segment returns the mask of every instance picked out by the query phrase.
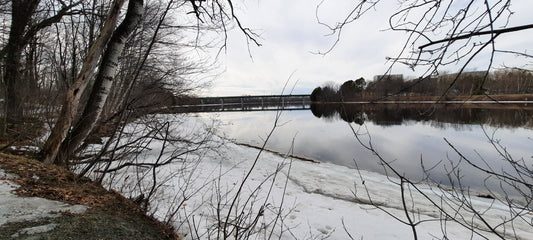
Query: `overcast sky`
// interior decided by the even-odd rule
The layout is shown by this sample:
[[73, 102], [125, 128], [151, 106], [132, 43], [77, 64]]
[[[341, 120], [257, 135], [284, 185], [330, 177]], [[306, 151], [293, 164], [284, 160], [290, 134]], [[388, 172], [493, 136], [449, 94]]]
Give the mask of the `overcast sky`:
[[[375, 75], [384, 73], [389, 66], [386, 57], [398, 54], [404, 43], [406, 34], [388, 31], [388, 17], [398, 8], [397, 1], [385, 0], [361, 19], [344, 28], [340, 41], [330, 53], [324, 56], [315, 53], [328, 50], [336, 40], [335, 36], [327, 36], [330, 32], [316, 21], [315, 12], [320, 0], [256, 0], [254, 1], [235, 2], [237, 13], [244, 25], [251, 28], [261, 35], [261, 47], [250, 45], [249, 53], [245, 38], [238, 30], [232, 30], [229, 34], [227, 51], [219, 56], [220, 69], [223, 73], [217, 76], [208, 90], [199, 94], [205, 96], [228, 96], [280, 94], [289, 77], [287, 93], [294, 87], [293, 94], [309, 94], [316, 87], [329, 82], [340, 84], [347, 80], [363, 77], [368, 81]], [[531, 53], [533, 49], [533, 29], [500, 37], [496, 42], [498, 47]], [[511, 8], [515, 11], [508, 26], [532, 24], [533, 0], [513, 0]], [[326, 0], [326, 4], [319, 12], [320, 17], [327, 21], [340, 21], [350, 7], [353, 1], [341, 0]], [[498, 68], [503, 65], [519, 65], [532, 64], [525, 60], [510, 56], [497, 58], [495, 64]], [[469, 66], [468, 70], [486, 70], [486, 54]], [[391, 72], [401, 74], [407, 77], [415, 77], [418, 73], [399, 65]], [[457, 66], [448, 66], [445, 70], [453, 72], [457, 70]]]

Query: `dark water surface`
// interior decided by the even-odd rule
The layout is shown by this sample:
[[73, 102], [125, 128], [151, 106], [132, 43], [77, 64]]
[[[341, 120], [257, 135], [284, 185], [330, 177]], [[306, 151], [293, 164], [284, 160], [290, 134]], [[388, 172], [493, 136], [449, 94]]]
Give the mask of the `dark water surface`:
[[[480, 187], [488, 185], [492, 188], [498, 188], [498, 183], [490, 179], [486, 180], [486, 175], [465, 162], [446, 140], [470, 161], [483, 167], [490, 166], [493, 170], [511, 173], [515, 171], [500, 154], [506, 151], [513, 160], [525, 162], [531, 169], [533, 164], [533, 110], [526, 105], [507, 105], [503, 107], [495, 104], [477, 105], [462, 105], [457, 104], [437, 106], [418, 104], [353, 104], [349, 105], [313, 105], [310, 110], [288, 111], [282, 112], [273, 136], [269, 139], [267, 148], [284, 153], [291, 152], [295, 155], [354, 168], [356, 163], [359, 168], [375, 172], [386, 173], [377, 156], [364, 147], [371, 145], [383, 159], [391, 163], [397, 170], [410, 178], [419, 180], [425, 177], [423, 168], [430, 168], [429, 177], [437, 183], [450, 184], [449, 173], [453, 171], [452, 175], [461, 177], [461, 181], [465, 186]], [[215, 118], [222, 121], [221, 131], [238, 142], [260, 146], [273, 126], [276, 115], [275, 110], [261, 112], [235, 112], [199, 113], [203, 118]], [[354, 136], [354, 131], [358, 135], [361, 142]]]

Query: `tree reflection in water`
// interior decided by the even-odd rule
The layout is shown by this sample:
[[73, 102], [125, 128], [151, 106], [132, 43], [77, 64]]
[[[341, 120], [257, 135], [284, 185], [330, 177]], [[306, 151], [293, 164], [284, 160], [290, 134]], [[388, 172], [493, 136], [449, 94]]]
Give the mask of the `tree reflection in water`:
[[315, 117], [333, 120], [334, 119], [341, 119], [347, 122], [361, 125], [368, 121], [378, 125], [384, 126], [401, 125], [409, 121], [414, 121], [419, 122], [424, 121], [429, 122], [432, 126], [440, 128], [446, 128], [450, 127], [459, 128], [463, 125], [468, 124], [484, 124], [495, 127], [506, 127], [510, 128], [521, 127], [533, 128], [533, 107], [521, 104], [425, 104], [403, 103], [312, 103], [311, 110]]

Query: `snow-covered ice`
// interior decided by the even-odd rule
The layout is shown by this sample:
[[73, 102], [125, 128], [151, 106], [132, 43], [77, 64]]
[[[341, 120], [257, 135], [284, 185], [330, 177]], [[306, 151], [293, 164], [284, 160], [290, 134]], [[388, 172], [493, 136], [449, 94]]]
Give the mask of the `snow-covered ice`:
[[[16, 189], [19, 186], [8, 179], [18, 178], [16, 175], [8, 174], [1, 169], [0, 170], [0, 226], [10, 222], [34, 221], [45, 218], [59, 217], [61, 212], [80, 213], [85, 212], [88, 206], [78, 205], [73, 205], [65, 203], [59, 201], [55, 201], [38, 197], [20, 197], [10, 192]], [[33, 233], [53, 230], [52, 229], [56, 226], [48, 224], [48, 225], [39, 226], [21, 230], [25, 233]]]
[[[204, 151], [180, 155], [180, 160], [159, 170], [158, 176], [167, 181], [150, 206], [157, 217], [164, 219], [171, 215], [177, 229], [187, 239], [212, 239], [218, 237], [220, 226], [232, 229], [233, 224], [239, 224], [241, 233], [246, 231], [247, 224], [257, 221], [250, 233], [254, 239], [280, 238], [289, 239], [413, 239], [413, 229], [405, 223], [410, 219], [417, 223], [415, 228], [419, 239], [500, 239], [487, 231], [486, 225], [492, 226], [500, 235], [515, 234], [521, 239], [533, 239], [533, 213], [521, 211], [520, 218], [506, 224], [500, 224], [511, 217], [509, 211], [517, 211], [497, 201], [473, 196], [465, 201], [454, 201], [456, 194], [428, 184], [417, 184], [418, 190], [406, 185], [403, 203], [400, 181], [380, 174], [327, 163], [316, 163], [287, 158], [268, 152], [258, 154], [259, 150], [229, 142], [215, 135], [212, 142], [225, 142], [222, 146]], [[205, 120], [190, 116], [172, 129], [179, 132], [204, 131]], [[138, 158], [157, 160], [163, 146], [161, 142], [152, 142], [148, 151]], [[123, 176], [125, 185], [115, 187], [128, 195], [128, 191], [139, 191], [132, 185], [127, 185], [131, 178]], [[447, 217], [461, 218], [461, 224], [448, 220], [442, 211], [453, 214]], [[464, 227], [475, 226], [482, 237]], [[234, 218], [244, 212], [242, 222], [236, 222]], [[472, 212], [463, 206], [471, 206], [479, 212]], [[167, 156], [174, 154], [167, 145]], [[479, 213], [487, 223], [479, 221]], [[147, 180], [145, 188], [149, 188], [151, 182]], [[233, 201], [240, 187], [240, 195]], [[226, 217], [230, 208], [230, 217]], [[253, 165], [257, 156], [257, 164]]]

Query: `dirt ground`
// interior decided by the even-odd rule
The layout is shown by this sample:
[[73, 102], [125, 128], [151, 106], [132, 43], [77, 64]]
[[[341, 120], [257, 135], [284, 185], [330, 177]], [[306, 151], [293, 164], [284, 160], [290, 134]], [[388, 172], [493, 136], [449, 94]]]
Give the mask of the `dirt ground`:
[[[47, 165], [37, 161], [23, 157], [0, 153], [0, 168], [11, 177], [8, 181], [6, 175], [0, 177], [3, 182], [12, 182], [16, 188], [10, 192], [18, 196], [14, 201], [26, 201], [30, 199], [34, 200], [43, 198], [63, 203], [88, 206], [87, 210], [81, 213], [74, 213], [69, 210], [65, 211], [51, 212], [52, 217], [47, 216], [19, 221], [8, 221], [4, 224], [0, 223], [0, 239], [179, 239], [173, 230], [153, 218], [148, 216], [132, 201], [113, 191], [108, 191], [96, 183], [86, 178], [78, 179], [74, 174], [58, 167]], [[12, 206], [22, 206], [27, 204], [13, 204], [0, 201], [1, 208]], [[24, 212], [23, 210], [11, 209], [12, 212]], [[6, 196], [0, 194], [0, 198]]]

